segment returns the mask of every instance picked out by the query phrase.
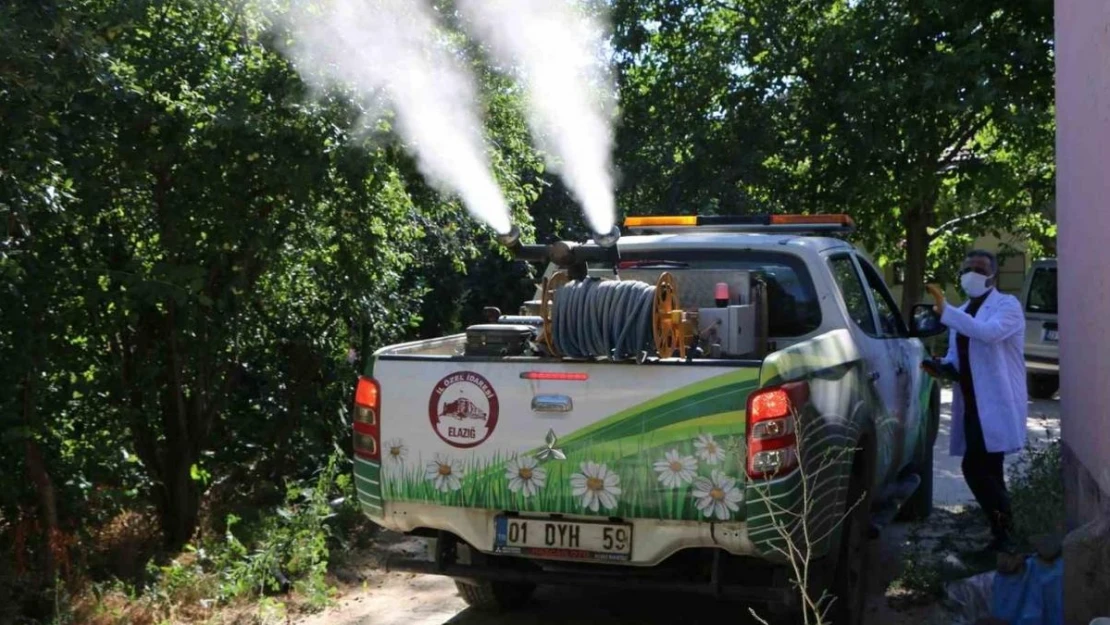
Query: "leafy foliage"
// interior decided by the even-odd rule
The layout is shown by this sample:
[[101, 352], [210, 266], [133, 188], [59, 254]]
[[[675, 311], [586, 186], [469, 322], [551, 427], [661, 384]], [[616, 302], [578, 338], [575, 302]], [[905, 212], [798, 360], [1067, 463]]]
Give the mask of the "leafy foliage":
[[636, 212], [849, 212], [857, 219], [860, 239], [885, 264], [905, 262], [904, 308], [918, 299], [924, 278], [950, 281], [956, 268], [951, 255], [971, 236], [1019, 225], [1044, 242], [1049, 236], [1047, 219], [1027, 219], [1051, 204], [1053, 179], [1052, 4], [1044, 0], [1016, 4], [1000, 1], [953, 6], [943, 1], [833, 0], [800, 3], [795, 0], [616, 0], [614, 12], [624, 114], [619, 157], [623, 169], [622, 206]]
[[1063, 493], [1060, 487], [1062, 476], [1060, 440], [1056, 439], [1039, 448], [1028, 447], [1009, 471], [1009, 476], [1015, 532], [1019, 539], [1025, 541], [1047, 534], [1063, 534], [1066, 530], [1065, 526]]
[[[0, 210], [7, 233], [0, 241], [0, 409], [2, 431], [0, 516], [12, 524], [34, 519], [38, 564], [60, 569], [68, 551], [51, 547], [57, 537], [75, 536], [129, 507], [151, 507], [159, 519], [165, 547], [173, 551], [194, 537], [205, 506], [281, 504], [281, 493], [270, 485], [318, 470], [337, 444], [347, 446], [349, 385], [360, 363], [347, 361], [352, 347], [360, 358], [379, 345], [429, 331], [456, 329], [477, 306], [475, 297], [458, 297], [472, 261], [492, 248], [491, 234], [468, 219], [459, 204], [426, 188], [410, 159], [390, 137], [364, 132], [358, 107], [341, 93], [311, 94], [276, 45], [284, 36], [258, 2], [119, 3], [87, 0], [69, 3], [9, 3], [0, 8], [0, 109], [6, 121], [0, 133]], [[534, 196], [540, 158], [530, 149], [517, 95], [485, 70], [491, 126], [496, 135], [495, 170], [517, 214]], [[503, 259], [478, 268], [493, 276], [512, 271]]]
[[[239, 526], [242, 520], [233, 514], [228, 517], [224, 537], [208, 539], [198, 547], [190, 547], [191, 557], [179, 558], [154, 570], [155, 594], [170, 602], [181, 594], [182, 585], [191, 585], [211, 593], [209, 599], [225, 602], [247, 596], [260, 596], [288, 591], [291, 586], [308, 598], [310, 604], [322, 607], [331, 594], [326, 579], [329, 551], [334, 545], [333, 522], [337, 515], [335, 508], [341, 506], [355, 507], [349, 473], [350, 465], [343, 454], [332, 457], [316, 479], [301, 485], [292, 485], [287, 489], [284, 504], [247, 527]], [[332, 504], [332, 497], [340, 492], [344, 495]], [[246, 541], [239, 537], [240, 533], [250, 536]]]

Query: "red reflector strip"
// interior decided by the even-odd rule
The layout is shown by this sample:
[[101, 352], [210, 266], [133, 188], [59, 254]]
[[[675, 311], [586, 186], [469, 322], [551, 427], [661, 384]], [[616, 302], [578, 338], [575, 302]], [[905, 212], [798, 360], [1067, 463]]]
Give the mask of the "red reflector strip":
[[377, 427], [366, 423], [356, 421], [353, 424], [354, 431], [368, 436], [376, 437], [378, 434]]
[[532, 380], [565, 381], [587, 381], [590, 376], [586, 373], [543, 372], [541, 371], [530, 371], [519, 374], [521, 379]]
[[773, 225], [831, 225], [854, 226], [854, 222], [851, 217], [845, 214], [824, 214], [822, 215], [772, 215], [770, 219]]

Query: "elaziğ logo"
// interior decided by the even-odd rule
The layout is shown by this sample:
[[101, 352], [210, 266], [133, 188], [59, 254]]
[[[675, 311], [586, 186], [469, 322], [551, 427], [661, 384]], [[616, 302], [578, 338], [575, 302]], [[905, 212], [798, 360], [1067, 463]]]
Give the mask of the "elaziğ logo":
[[434, 388], [429, 401], [429, 415], [432, 426], [440, 438], [453, 447], [470, 448], [481, 444], [492, 434], [497, 424], [499, 407], [497, 395], [488, 381], [477, 373], [465, 371], [451, 374], [440, 381]]

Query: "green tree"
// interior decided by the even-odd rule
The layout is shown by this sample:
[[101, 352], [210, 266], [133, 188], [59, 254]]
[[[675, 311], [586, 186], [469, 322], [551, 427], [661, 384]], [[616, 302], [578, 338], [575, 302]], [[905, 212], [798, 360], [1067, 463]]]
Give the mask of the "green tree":
[[955, 234], [971, 235], [1020, 221], [1041, 237], [1047, 233], [1045, 219], [1025, 219], [1052, 202], [1052, 4], [1046, 0], [954, 4], [933, 0], [823, 0], [815, 3], [792, 0], [615, 0], [624, 119], [620, 148], [625, 179], [621, 204], [630, 210], [733, 211], [847, 212], [856, 217], [862, 242], [885, 262], [905, 261], [904, 308], [918, 301], [926, 274], [933, 274]]
[[782, 199], [768, 192], [774, 172], [764, 163], [780, 151], [778, 134], [786, 111], [781, 99], [769, 96], [768, 74], [750, 71], [753, 40], [740, 13], [715, 0], [617, 0], [612, 10], [617, 78], [620, 86], [621, 117], [618, 135], [617, 164], [621, 173], [620, 206], [631, 213], [730, 213], [774, 210]]
[[[289, 477], [313, 472], [337, 444], [348, 445], [349, 394], [356, 367], [346, 360], [351, 347], [364, 357], [377, 346], [416, 335], [425, 299], [459, 290], [471, 260], [491, 248], [491, 235], [471, 222], [457, 201], [434, 194], [416, 174], [415, 165], [391, 136], [366, 135], [358, 102], [344, 93], [311, 94], [275, 44], [290, 36], [268, 20], [261, 3], [185, 0], [157, 3], [82, 2], [6, 4], [0, 11], [0, 112], [6, 121], [0, 132], [0, 210], [8, 233], [0, 245], [0, 404], [6, 441], [0, 462], [6, 471], [2, 516], [9, 519], [36, 496], [46, 525], [73, 530], [89, 511], [95, 492], [106, 487], [150, 503], [160, 519], [166, 548], [177, 549], [194, 535], [204, 494], [232, 493], [245, 501]], [[496, 172], [521, 221], [539, 160], [526, 142], [515, 94], [492, 80], [489, 91]], [[55, 501], [34, 485], [44, 479], [62, 489]], [[437, 275], [424, 270], [439, 263], [448, 268]], [[31, 471], [32, 485], [16, 476]]]

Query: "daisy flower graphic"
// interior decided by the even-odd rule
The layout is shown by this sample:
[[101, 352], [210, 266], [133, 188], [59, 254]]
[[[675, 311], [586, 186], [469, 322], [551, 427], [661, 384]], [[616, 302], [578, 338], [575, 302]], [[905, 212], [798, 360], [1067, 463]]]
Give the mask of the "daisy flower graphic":
[[622, 492], [620, 485], [620, 477], [615, 472], [611, 472], [606, 465], [587, 461], [580, 464], [581, 473], [574, 473], [570, 479], [573, 497], [581, 497], [581, 506], [597, 513], [600, 507], [610, 510], [616, 508], [618, 499]]
[[408, 449], [401, 439], [392, 439], [385, 444], [385, 455], [387, 460], [394, 464], [402, 464], [408, 453]]
[[695, 480], [691, 495], [696, 501], [696, 508], [707, 518], [716, 518], [722, 521], [728, 521], [732, 513], [739, 509], [739, 503], [743, 501], [743, 494], [737, 487], [735, 479], [730, 477], [718, 470], [714, 470], [709, 478], [699, 477]]
[[695, 442], [696, 456], [709, 465], [715, 465], [725, 460], [725, 450], [719, 443], [715, 441], [712, 434], [701, 434]]
[[537, 460], [530, 456], [526, 456], [512, 459], [507, 463], [505, 477], [509, 480], [508, 489], [514, 493], [522, 493], [524, 497], [531, 497], [546, 485], [546, 470], [537, 466]]
[[692, 483], [696, 476], [697, 460], [692, 456], [682, 457], [675, 448], [665, 454], [665, 459], [655, 462], [654, 469], [658, 474], [659, 481], [667, 488], [676, 488]]
[[460, 490], [464, 472], [457, 461], [437, 454], [434, 460], [426, 465], [425, 478], [434, 484], [436, 490], [444, 493]]

